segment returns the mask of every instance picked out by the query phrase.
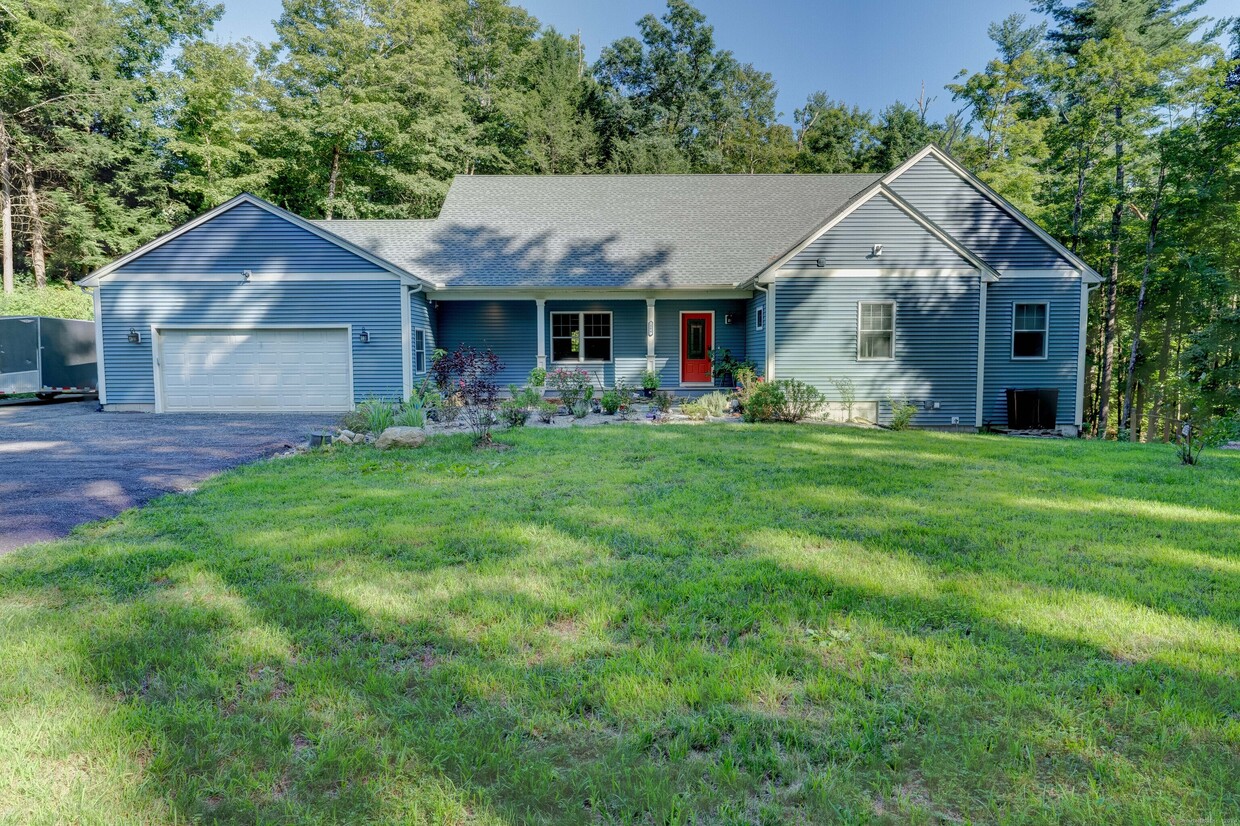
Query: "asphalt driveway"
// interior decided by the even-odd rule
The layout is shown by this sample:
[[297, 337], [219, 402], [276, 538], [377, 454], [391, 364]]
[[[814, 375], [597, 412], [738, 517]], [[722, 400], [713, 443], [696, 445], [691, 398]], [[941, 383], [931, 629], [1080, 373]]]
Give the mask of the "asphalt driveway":
[[304, 441], [309, 430], [335, 422], [331, 414], [176, 414], [98, 413], [96, 401], [34, 405], [0, 406], [0, 554], [31, 543], [63, 536], [78, 524], [111, 516], [165, 493], [187, 489], [223, 470], [273, 454]]

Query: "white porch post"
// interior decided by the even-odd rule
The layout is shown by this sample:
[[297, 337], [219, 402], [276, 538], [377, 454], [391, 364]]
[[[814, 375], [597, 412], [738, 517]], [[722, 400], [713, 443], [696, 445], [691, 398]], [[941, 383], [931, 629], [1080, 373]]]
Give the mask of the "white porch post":
[[535, 298], [536, 305], [537, 321], [536, 325], [537, 337], [537, 368], [546, 369], [547, 365], [546, 351], [545, 308], [545, 298]]
[[646, 370], [650, 372], [655, 372], [655, 327], [656, 323], [655, 308], [655, 298], [646, 298], [647, 314], [646, 355]]

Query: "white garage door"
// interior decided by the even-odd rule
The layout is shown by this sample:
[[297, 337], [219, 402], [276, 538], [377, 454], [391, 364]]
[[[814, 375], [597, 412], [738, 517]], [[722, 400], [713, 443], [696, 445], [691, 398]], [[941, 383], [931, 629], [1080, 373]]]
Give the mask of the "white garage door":
[[315, 329], [168, 330], [159, 332], [163, 409], [169, 412], [204, 411], [345, 411], [352, 406], [349, 334], [347, 328]]

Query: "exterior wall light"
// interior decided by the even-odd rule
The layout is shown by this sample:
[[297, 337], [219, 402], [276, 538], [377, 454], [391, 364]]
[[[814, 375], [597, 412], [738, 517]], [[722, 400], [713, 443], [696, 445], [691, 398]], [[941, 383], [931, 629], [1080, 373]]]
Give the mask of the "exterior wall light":
[[883, 250], [883, 244], [874, 244], [872, 247], [872, 257], [881, 257]]
[[142, 340], [141, 333], [135, 328], [131, 327], [128, 333], [127, 338], [128, 341], [133, 344], [140, 344]]
[[366, 344], [370, 343], [371, 337], [367, 329], [364, 326], [359, 333], [359, 339], [361, 343]]
[[242, 275], [245, 281], [248, 282], [252, 279], [252, 271], [248, 269], [242, 271]]

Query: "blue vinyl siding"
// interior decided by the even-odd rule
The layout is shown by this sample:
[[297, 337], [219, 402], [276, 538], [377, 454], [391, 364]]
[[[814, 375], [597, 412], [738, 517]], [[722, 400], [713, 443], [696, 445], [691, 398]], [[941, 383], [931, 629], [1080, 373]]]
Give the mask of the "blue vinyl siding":
[[[985, 383], [983, 393], [983, 420], [999, 426], [1007, 426], [1006, 389], [1055, 388], [1059, 390], [1057, 416], [1057, 425], [1074, 425], [1079, 351], [1080, 300], [1081, 282], [1078, 277], [1018, 277], [1014, 273], [1004, 277], [1001, 282], [989, 285], [987, 296], [987, 326]], [[1012, 312], [1014, 303], [1040, 303], [1048, 303], [1048, 358], [1044, 360], [1012, 360]]]
[[[746, 299], [678, 300], [657, 300], [656, 305], [656, 352], [655, 369], [660, 375], [662, 388], [674, 388], [680, 386], [680, 312], [714, 312], [713, 347], [722, 347], [730, 350], [734, 358], [743, 361], [746, 357]], [[733, 324], [725, 324], [725, 314], [733, 314]]]
[[531, 300], [464, 301], [437, 301], [436, 315], [437, 347], [450, 351], [463, 344], [489, 349], [497, 355], [504, 365], [497, 381], [502, 388], [511, 383], [523, 384], [527, 381], [529, 372], [537, 365], [536, 303]]
[[[618, 379], [622, 379], [631, 386], [639, 387], [642, 373], [646, 365], [646, 305], [645, 300], [598, 301], [556, 301], [548, 299], [545, 306], [546, 313], [545, 328], [547, 339], [545, 344], [549, 371], [561, 367], [586, 369], [607, 387], [614, 386]], [[551, 316], [552, 312], [612, 312], [612, 361], [607, 363], [551, 362]]]
[[[416, 338], [413, 331], [420, 329], [424, 330], [426, 335], [425, 347], [426, 357], [426, 366], [428, 370], [431, 362], [431, 356], [436, 346], [434, 315], [423, 292], [411, 292], [410, 297], [410, 347], [416, 346]], [[414, 374], [415, 380], [420, 380], [427, 372], [417, 372], [416, 356], [412, 356], [411, 363]]]
[[756, 292], [753, 298], [749, 300], [746, 318], [746, 350], [745, 357], [754, 364], [758, 375], [763, 375], [765, 370], [766, 331], [765, 324], [769, 323], [769, 319], [764, 319], [764, 328], [759, 330], [756, 324], [757, 312], [760, 307], [765, 311], [766, 297], [763, 292]]
[[[150, 326], [221, 324], [230, 328], [249, 325], [352, 324], [354, 328], [353, 353], [354, 400], [373, 396], [398, 399], [403, 393], [401, 346], [400, 282], [390, 277], [374, 280], [233, 283], [229, 282], [107, 282], [99, 288], [107, 399], [108, 404], [155, 404]], [[131, 326], [141, 332], [143, 341], [135, 345], [126, 340]], [[356, 333], [364, 325], [372, 337], [369, 345], [358, 342]]]
[[302, 228], [283, 218], [251, 204], [243, 202], [203, 224], [153, 249], [117, 270], [120, 274], [236, 274], [240, 280], [242, 270], [251, 270], [254, 274], [367, 273], [383, 274], [388, 271]]
[[[940, 410], [920, 410], [914, 420], [914, 426], [949, 426], [952, 416], [959, 416], [962, 427], [975, 424], [980, 281], [976, 275], [944, 276], [902, 276], [877, 274], [873, 277], [814, 277], [807, 275], [780, 278], [776, 284], [775, 378], [796, 378], [816, 386], [833, 401], [839, 399], [830, 379], [849, 378], [855, 385], [857, 401], [879, 402], [880, 420], [889, 420], [888, 398], [905, 396], [915, 403], [938, 401]], [[895, 302], [894, 358], [889, 361], [857, 360], [857, 326], [858, 302]]]
[[[926, 268], [969, 268], [973, 266], [883, 195], [877, 195], [812, 242], [784, 265], [783, 270], [815, 269], [819, 258], [825, 259], [825, 267], [835, 269]], [[873, 256], [872, 251], [875, 244], [883, 244], [882, 256]]]
[[1001, 273], [1010, 268], [1057, 269], [1076, 269], [1052, 247], [934, 157], [926, 157], [891, 182], [891, 189], [960, 243]]

